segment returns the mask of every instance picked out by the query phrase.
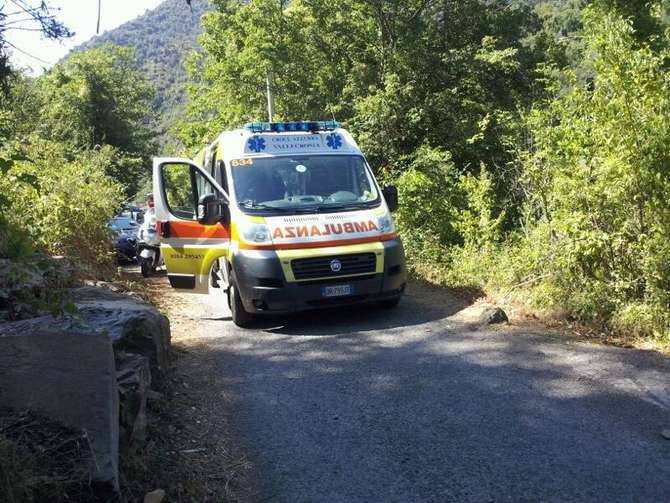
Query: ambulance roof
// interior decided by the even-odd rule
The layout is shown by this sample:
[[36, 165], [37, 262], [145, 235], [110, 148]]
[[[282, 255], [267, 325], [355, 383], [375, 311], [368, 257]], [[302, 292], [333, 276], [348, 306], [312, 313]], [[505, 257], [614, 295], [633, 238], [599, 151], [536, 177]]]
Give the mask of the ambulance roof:
[[226, 160], [257, 156], [271, 156], [305, 154], [346, 154], [363, 155], [349, 132], [342, 128], [335, 122], [292, 122], [270, 123], [251, 123], [240, 129], [231, 131], [223, 132], [217, 140], [223, 150], [223, 158]]

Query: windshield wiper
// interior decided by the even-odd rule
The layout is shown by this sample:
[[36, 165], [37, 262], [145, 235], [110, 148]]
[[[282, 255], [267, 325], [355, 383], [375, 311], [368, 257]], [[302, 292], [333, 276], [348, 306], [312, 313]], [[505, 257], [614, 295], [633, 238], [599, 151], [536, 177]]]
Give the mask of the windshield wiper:
[[365, 203], [351, 204], [331, 204], [327, 204], [300, 206], [279, 207], [257, 202], [252, 200], [246, 200], [238, 203], [246, 209], [276, 211], [282, 213], [316, 213], [332, 211], [351, 211], [365, 209], [369, 208], [369, 205]]
[[268, 206], [262, 203], [257, 203], [256, 201], [248, 199], [241, 202], [240, 201], [240, 205], [245, 207], [248, 208], [252, 208], [257, 209], [255, 208], [264, 209]]
[[286, 212], [293, 211], [293, 208], [283, 207], [279, 207], [268, 205], [264, 203], [259, 203], [255, 201], [251, 200], [245, 200], [239, 204], [244, 207], [249, 209], [270, 210], [274, 210], [280, 212]]
[[341, 211], [350, 211], [370, 208], [367, 204], [363, 203], [355, 204], [331, 205], [320, 205], [315, 207], [316, 211], [321, 212], [325, 212], [330, 210]]

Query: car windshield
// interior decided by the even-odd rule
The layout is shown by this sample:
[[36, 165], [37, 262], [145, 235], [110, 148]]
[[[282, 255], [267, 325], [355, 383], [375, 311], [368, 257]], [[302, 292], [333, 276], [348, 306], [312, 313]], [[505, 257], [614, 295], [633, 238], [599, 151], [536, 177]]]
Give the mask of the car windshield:
[[354, 209], [376, 206], [380, 199], [375, 183], [364, 158], [358, 155], [307, 155], [285, 157], [240, 159], [231, 161], [235, 192], [238, 203], [243, 210], [273, 211], [320, 211]]

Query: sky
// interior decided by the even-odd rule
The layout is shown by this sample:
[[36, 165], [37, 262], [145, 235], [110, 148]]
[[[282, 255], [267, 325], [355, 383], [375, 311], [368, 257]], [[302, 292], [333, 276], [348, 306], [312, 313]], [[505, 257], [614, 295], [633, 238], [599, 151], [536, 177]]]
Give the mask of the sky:
[[[58, 19], [63, 22], [71, 31], [75, 32], [75, 36], [62, 42], [57, 42], [45, 40], [36, 32], [28, 31], [10, 30], [6, 32], [6, 37], [9, 42], [31, 56], [22, 53], [10, 47], [12, 61], [15, 66], [23, 68], [29, 68], [34, 75], [38, 75], [61, 59], [69, 50], [94, 36], [96, 32], [98, 0], [46, 0], [49, 6], [59, 10], [54, 12]], [[133, 19], [160, 4], [164, 0], [102, 0], [102, 8], [100, 34]], [[6, 11], [13, 11], [11, 2], [7, 2]], [[37, 4], [39, 0], [33, 0], [31, 4]]]

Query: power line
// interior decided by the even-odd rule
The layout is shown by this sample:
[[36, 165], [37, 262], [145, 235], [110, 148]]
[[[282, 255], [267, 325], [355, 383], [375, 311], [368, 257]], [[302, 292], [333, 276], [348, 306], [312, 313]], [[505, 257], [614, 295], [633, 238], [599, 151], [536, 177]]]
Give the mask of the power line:
[[7, 40], [4, 40], [3, 43], [6, 44], [21, 53], [27, 56], [47, 65], [51, 65], [53, 63], [44, 60], [25, 51], [21, 49]]

